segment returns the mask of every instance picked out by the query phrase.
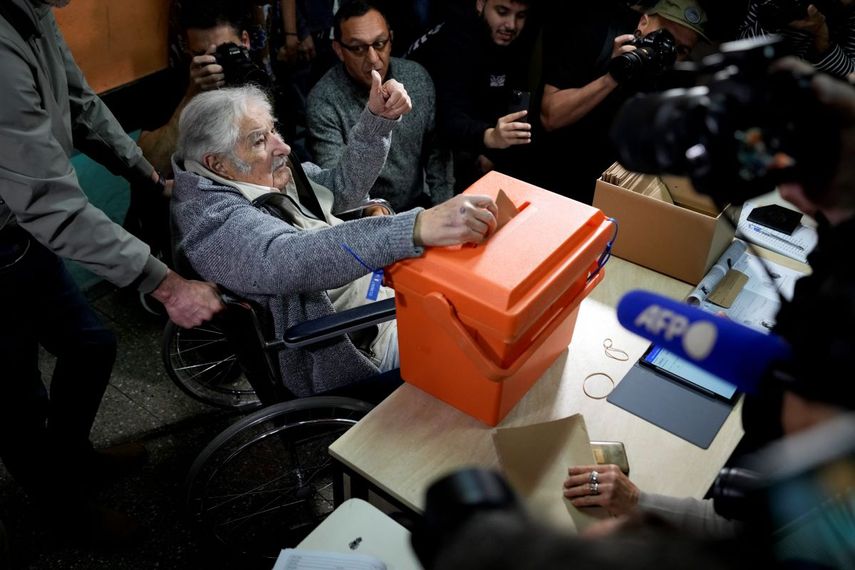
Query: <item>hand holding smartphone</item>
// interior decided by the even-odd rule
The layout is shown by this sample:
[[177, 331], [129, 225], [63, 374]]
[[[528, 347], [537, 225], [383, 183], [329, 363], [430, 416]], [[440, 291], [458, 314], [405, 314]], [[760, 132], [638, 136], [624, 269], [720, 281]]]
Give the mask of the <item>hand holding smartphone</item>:
[[[529, 91], [517, 90], [513, 90], [511, 94], [508, 114], [525, 110], [526, 111], [530, 111], [531, 94]], [[523, 118], [519, 120], [522, 122], [528, 122], [528, 114]]]

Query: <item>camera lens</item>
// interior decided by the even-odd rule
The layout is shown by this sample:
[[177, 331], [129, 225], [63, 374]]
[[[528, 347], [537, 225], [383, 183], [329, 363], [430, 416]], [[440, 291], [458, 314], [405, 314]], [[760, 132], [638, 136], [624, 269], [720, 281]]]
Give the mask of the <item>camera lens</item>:
[[618, 83], [636, 82], [643, 79], [658, 77], [673, 66], [676, 60], [677, 53], [675, 39], [666, 29], [659, 29], [643, 37], [635, 39], [631, 43], [636, 49], [611, 59], [609, 63], [608, 71]]
[[214, 54], [218, 64], [222, 66], [225, 77], [226, 86], [239, 86], [251, 83], [263, 87], [270, 87], [270, 80], [266, 73], [253, 63], [246, 48], [233, 43], [227, 43], [219, 45]]

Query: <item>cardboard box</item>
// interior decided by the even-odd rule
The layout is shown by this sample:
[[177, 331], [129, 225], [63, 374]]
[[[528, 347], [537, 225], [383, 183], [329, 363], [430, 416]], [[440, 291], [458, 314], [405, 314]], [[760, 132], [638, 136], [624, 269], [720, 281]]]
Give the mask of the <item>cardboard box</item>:
[[735, 229], [723, 213], [709, 214], [661, 201], [606, 182], [602, 180], [597, 180], [593, 205], [618, 221], [619, 229], [618, 236], [613, 248], [614, 255], [692, 284], [697, 284], [734, 238]]
[[423, 256], [399, 262], [387, 269], [388, 282], [395, 288], [402, 379], [489, 425], [496, 425], [568, 346], [574, 330], [579, 304], [601, 280], [605, 271], [598, 271], [598, 262], [613, 234], [613, 224], [597, 209], [493, 171], [476, 182], [464, 193], [488, 195], [495, 198], [502, 192], [519, 212], [489, 239], [478, 247], [428, 248]]

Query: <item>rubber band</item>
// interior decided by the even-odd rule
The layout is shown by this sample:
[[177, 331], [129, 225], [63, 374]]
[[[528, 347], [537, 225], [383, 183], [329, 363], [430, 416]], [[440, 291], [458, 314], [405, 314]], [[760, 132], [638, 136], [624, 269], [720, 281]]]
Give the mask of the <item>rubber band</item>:
[[622, 361], [629, 361], [629, 356], [627, 352], [621, 349], [613, 347], [613, 342], [611, 338], [606, 338], [603, 342], [604, 351], [606, 356], [615, 360]]
[[[584, 394], [588, 397], [595, 400], [599, 400], [604, 399], [609, 396], [611, 392], [615, 387], [615, 383], [611, 376], [603, 372], [595, 372], [586, 376], [583, 381], [582, 388]], [[587, 383], [589, 379], [598, 376], [602, 376], [608, 379], [611, 385], [609, 391], [605, 394], [601, 396], [597, 396], [593, 395], [588, 391], [587, 387]]]

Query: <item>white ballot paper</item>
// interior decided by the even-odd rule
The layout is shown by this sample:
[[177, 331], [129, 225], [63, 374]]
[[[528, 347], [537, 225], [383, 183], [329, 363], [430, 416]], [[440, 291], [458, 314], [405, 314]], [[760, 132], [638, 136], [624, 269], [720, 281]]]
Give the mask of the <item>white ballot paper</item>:
[[288, 548], [281, 551], [272, 570], [386, 570], [386, 565], [380, 560], [373, 556], [356, 553], [343, 553], [292, 549]]

